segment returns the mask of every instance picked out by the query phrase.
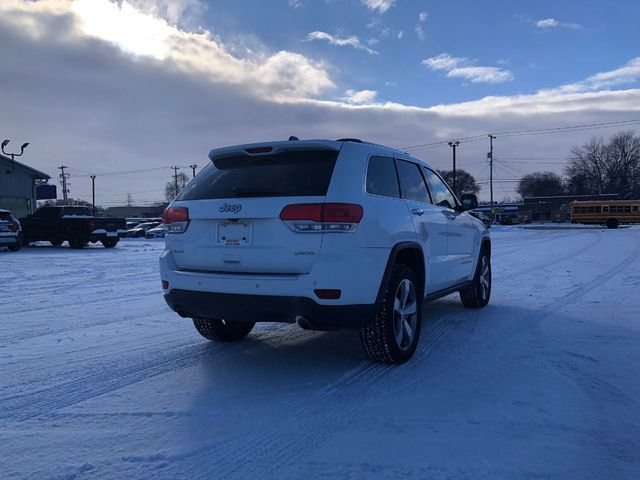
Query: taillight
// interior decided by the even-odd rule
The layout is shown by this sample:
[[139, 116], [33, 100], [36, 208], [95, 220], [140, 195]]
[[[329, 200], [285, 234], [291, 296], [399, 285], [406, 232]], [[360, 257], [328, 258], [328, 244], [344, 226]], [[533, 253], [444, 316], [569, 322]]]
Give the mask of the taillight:
[[18, 224], [14, 222], [9, 222], [8, 225], [9, 230], [13, 232], [19, 231], [18, 230]]
[[363, 215], [363, 210], [362, 206], [356, 204], [340, 203], [319, 203], [317, 204], [293, 204], [284, 207], [280, 214], [280, 218], [294, 231], [302, 233], [343, 232], [354, 232]]
[[187, 229], [189, 222], [189, 215], [188, 208], [182, 207], [169, 207], [164, 210], [162, 217], [163, 224], [165, 224], [167, 233], [183, 233]]

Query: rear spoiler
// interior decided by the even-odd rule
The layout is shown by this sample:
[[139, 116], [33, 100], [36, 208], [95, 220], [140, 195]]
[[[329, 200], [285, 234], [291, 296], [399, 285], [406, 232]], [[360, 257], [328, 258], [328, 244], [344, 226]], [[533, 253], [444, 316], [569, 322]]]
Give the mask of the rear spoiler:
[[289, 151], [319, 150], [330, 151], [339, 151], [342, 145], [341, 143], [316, 141], [289, 141], [285, 142], [258, 143], [246, 145], [227, 147], [211, 150], [208, 156], [212, 162], [225, 158], [239, 155], [258, 156], [267, 156]]

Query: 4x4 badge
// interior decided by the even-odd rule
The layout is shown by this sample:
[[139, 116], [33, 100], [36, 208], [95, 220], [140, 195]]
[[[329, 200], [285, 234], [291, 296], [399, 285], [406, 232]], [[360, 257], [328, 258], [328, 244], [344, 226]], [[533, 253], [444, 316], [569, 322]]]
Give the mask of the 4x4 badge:
[[225, 203], [220, 207], [219, 208], [219, 212], [223, 213], [227, 212], [234, 213], [238, 213], [242, 210], [242, 205], [240, 204], [229, 204]]

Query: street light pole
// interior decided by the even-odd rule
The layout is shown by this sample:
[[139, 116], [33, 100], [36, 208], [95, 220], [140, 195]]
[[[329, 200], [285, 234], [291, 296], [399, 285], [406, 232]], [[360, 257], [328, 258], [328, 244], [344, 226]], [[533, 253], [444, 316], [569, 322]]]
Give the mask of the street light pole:
[[453, 190], [456, 195], [457, 195], [456, 174], [456, 149], [458, 145], [459, 147], [460, 142], [458, 141], [451, 141], [447, 143], [453, 150]]
[[92, 208], [94, 218], [96, 216], [95, 199], [95, 181], [96, 175], [90, 175], [90, 176], [92, 183]]
[[192, 170], [192, 178], [195, 177], [196, 173], [197, 164], [191, 164], [193, 165], [189, 165]]
[[28, 142], [25, 143], [21, 146], [20, 153], [10, 153], [5, 151], [5, 147], [10, 143], [10, 140], [6, 139], [1, 143], [0, 149], [3, 153], [11, 158], [12, 164], [12, 168], [11, 172], [12, 174], [15, 170], [15, 157], [18, 157], [23, 155], [24, 151], [29, 144]]

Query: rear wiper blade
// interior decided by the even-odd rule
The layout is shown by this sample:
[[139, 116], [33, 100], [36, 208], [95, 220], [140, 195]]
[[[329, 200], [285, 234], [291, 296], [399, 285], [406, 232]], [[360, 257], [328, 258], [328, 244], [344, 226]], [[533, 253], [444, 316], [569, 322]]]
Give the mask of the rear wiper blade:
[[260, 196], [267, 195], [274, 196], [283, 195], [282, 193], [271, 189], [263, 188], [250, 188], [234, 187], [232, 191], [233, 191], [234, 196], [239, 197], [243, 197]]

